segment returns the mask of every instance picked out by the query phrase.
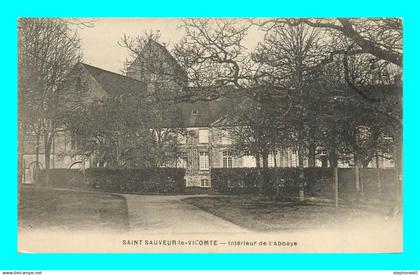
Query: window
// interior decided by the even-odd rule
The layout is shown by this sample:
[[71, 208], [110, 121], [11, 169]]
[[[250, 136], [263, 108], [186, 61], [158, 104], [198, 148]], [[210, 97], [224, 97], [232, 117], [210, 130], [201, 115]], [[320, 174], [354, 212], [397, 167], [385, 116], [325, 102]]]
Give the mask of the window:
[[70, 150], [77, 150], [81, 149], [84, 144], [84, 140], [82, 136], [75, 131], [72, 131], [70, 135]]
[[383, 141], [384, 140], [389, 141], [393, 141], [393, 136], [390, 132], [386, 131], [386, 132], [382, 134]]
[[177, 161], [177, 167], [180, 168], [187, 168], [188, 164], [188, 158], [186, 152], [181, 152], [179, 157]]
[[199, 143], [208, 143], [209, 139], [208, 134], [209, 136], [208, 130], [199, 130]]
[[81, 142], [81, 136], [77, 134], [78, 133], [74, 131], [74, 132], [71, 133], [70, 140], [70, 148], [71, 150], [75, 150], [79, 149]]
[[221, 139], [222, 145], [231, 145], [232, 143], [230, 136], [228, 131], [223, 131], [222, 134], [222, 141]]
[[268, 159], [268, 167], [274, 167], [274, 157], [276, 157], [272, 154], [269, 154]]
[[223, 168], [232, 168], [233, 161], [232, 154], [230, 151], [224, 151], [223, 154]]
[[200, 152], [199, 155], [199, 166], [200, 170], [209, 170], [209, 157], [208, 152]]
[[207, 179], [201, 179], [201, 187], [209, 187], [209, 180]]

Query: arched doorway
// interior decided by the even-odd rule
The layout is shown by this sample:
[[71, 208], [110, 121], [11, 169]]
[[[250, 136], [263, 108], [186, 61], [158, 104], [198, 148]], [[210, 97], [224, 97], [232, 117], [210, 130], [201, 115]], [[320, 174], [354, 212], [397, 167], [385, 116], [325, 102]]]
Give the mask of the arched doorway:
[[71, 163], [70, 164], [68, 167], [68, 169], [77, 169], [81, 170], [84, 169], [84, 161], [82, 160], [78, 160], [76, 161], [75, 161]]

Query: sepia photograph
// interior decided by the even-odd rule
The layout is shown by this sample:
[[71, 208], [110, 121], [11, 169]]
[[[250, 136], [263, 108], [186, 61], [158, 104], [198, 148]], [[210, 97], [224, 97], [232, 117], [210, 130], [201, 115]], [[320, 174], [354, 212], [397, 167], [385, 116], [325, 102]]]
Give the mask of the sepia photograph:
[[18, 253], [403, 253], [402, 100], [403, 22], [401, 18], [18, 18], [18, 57]]

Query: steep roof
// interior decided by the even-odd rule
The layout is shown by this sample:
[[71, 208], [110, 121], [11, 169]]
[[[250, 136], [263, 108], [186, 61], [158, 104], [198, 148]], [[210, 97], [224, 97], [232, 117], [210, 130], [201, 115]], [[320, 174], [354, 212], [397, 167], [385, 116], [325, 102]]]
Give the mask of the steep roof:
[[213, 123], [222, 118], [229, 115], [244, 99], [240, 97], [234, 98], [221, 97], [213, 100], [202, 100], [190, 103], [191, 102], [187, 102], [179, 103], [175, 105], [176, 112], [178, 112], [181, 125], [178, 126], [172, 125], [172, 127], [210, 127]]
[[[215, 122], [227, 116], [240, 104], [244, 101], [244, 97], [238, 92], [230, 92], [228, 96], [222, 96], [215, 99], [209, 100], [205, 98], [192, 98], [188, 101], [177, 103], [170, 107], [174, 114], [173, 118], [168, 121], [166, 127], [178, 127], [182, 128], [187, 127], [209, 127]], [[80, 63], [88, 72], [109, 95], [115, 96], [127, 93], [131, 93], [146, 92], [146, 84], [130, 77], [125, 76], [83, 63]]]
[[145, 44], [141, 50], [141, 52], [135, 59], [131, 64], [127, 70], [130, 73], [131, 68], [137, 66], [138, 66], [139, 62], [141, 62], [145, 60], [141, 57], [143, 56], [147, 56], [147, 51], [158, 52], [162, 55], [165, 59], [174, 69], [177, 76], [181, 76], [182, 80], [186, 80], [187, 78], [187, 74], [185, 70], [178, 62], [168, 50], [167, 48], [159, 43], [152, 39], [149, 39], [146, 44]]
[[167, 48], [154, 40], [150, 39], [148, 43], [152, 46], [155, 46], [161, 50], [170, 61], [176, 68], [178, 72], [183, 74], [186, 75], [186, 73], [184, 69], [173, 56], [168, 50]]
[[128, 77], [115, 73], [92, 66], [84, 63], [80, 63], [98, 83], [109, 95], [114, 96], [130, 93], [131, 94], [140, 92], [144, 92], [146, 89], [146, 84], [142, 82], [129, 77]]

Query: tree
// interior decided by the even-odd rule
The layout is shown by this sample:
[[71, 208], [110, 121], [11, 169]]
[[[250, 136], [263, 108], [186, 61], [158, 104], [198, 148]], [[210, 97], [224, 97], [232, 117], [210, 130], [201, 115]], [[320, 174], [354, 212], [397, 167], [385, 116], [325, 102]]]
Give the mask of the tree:
[[[339, 34], [353, 41], [358, 47], [353, 49], [353, 54], [370, 54], [380, 59], [391, 63], [400, 67], [402, 66], [402, 20], [399, 18], [379, 18], [357, 19], [342, 18], [332, 19], [305, 19], [292, 20], [286, 19], [272, 19], [257, 23], [257, 24], [271, 28], [279, 24], [297, 25], [303, 23], [311, 27], [329, 30]], [[347, 49], [340, 48], [331, 52], [332, 55], [341, 54]]]
[[[316, 143], [314, 131], [315, 133], [317, 126], [316, 116], [314, 116], [312, 111], [314, 104], [313, 100], [317, 97], [312, 95], [314, 83], [316, 83], [318, 78], [314, 67], [318, 66], [325, 54], [322, 49], [322, 43], [319, 30], [309, 27], [302, 23], [291, 20], [291, 24], [277, 24], [265, 30], [267, 32], [264, 41], [260, 43], [253, 55], [253, 60], [262, 65], [256, 73], [256, 77], [260, 78], [261, 81], [268, 82], [275, 86], [279, 86], [287, 90], [289, 107], [285, 113], [279, 117], [274, 117], [274, 120], [281, 120], [286, 126], [281, 130], [289, 132], [288, 137], [294, 140], [298, 154], [298, 166], [303, 169], [304, 163], [304, 157], [310, 150], [310, 165], [315, 166]], [[303, 183], [301, 183], [301, 194], [303, 191]]]
[[48, 19], [20, 18], [18, 24], [18, 56], [19, 78], [19, 145], [20, 170], [23, 162], [23, 145], [26, 134], [36, 135], [36, 149], [37, 167], [39, 167], [38, 158], [40, 145], [42, 141], [45, 157], [45, 169], [50, 169], [50, 157], [53, 138], [60, 126], [60, 94], [67, 73], [72, 66], [81, 59], [80, 48], [80, 42], [76, 31], [70, 27], [67, 21], [60, 19]]
[[118, 44], [128, 50], [130, 56], [126, 63], [126, 74], [147, 84], [147, 94], [146, 109], [148, 113], [137, 119], [144, 120], [144, 124], [151, 132], [154, 138], [149, 140], [150, 149], [153, 156], [155, 166], [163, 166], [175, 161], [180, 154], [177, 142], [180, 135], [185, 134], [182, 125], [183, 122], [175, 105], [177, 99], [183, 92], [188, 83], [187, 74], [165, 47], [161, 45], [160, 36], [159, 32], [150, 31], [138, 36], [132, 37], [124, 36]]
[[243, 86], [243, 81], [247, 79], [247, 75], [248, 71], [246, 67], [248, 56], [245, 52], [245, 48], [242, 44], [243, 40], [247, 33], [248, 26], [239, 24], [233, 20], [223, 19], [189, 19], [184, 21], [183, 26], [186, 33], [184, 37], [174, 50], [174, 54], [182, 65], [186, 68], [191, 82], [198, 87], [203, 87], [215, 85], [227, 85], [231, 84], [238, 88]]
[[183, 134], [183, 127], [179, 112], [174, 104], [176, 96], [182, 88], [184, 79], [177, 64], [173, 63], [173, 59], [157, 41], [159, 37], [158, 33], [146, 33], [145, 35], [132, 38], [125, 35], [119, 43], [130, 52], [130, 57], [127, 61], [126, 74], [146, 84], [145, 90], [141, 84], [138, 91], [116, 95], [107, 95], [96, 102], [86, 104], [77, 101], [66, 121], [69, 128], [82, 137], [84, 141], [77, 152], [90, 156], [93, 160], [93, 165], [101, 167], [159, 167], [173, 164], [180, 155], [178, 141], [179, 135]]
[[[73, 106], [67, 109], [66, 124], [68, 129], [81, 139], [76, 154], [90, 157], [92, 166], [101, 167], [158, 167], [172, 164], [177, 158], [179, 153], [177, 141], [178, 135], [183, 132], [180, 126], [178, 113], [174, 106], [169, 106], [166, 110], [159, 109], [160, 105], [153, 100], [155, 96], [149, 96], [143, 85], [139, 85], [139, 89], [113, 96], [109, 94], [102, 98], [87, 102], [77, 96], [78, 102], [73, 100]], [[69, 98], [74, 95], [74, 91], [68, 91]]]
[[[388, 78], [388, 84], [395, 82], [394, 78], [399, 77], [401, 80], [402, 56], [402, 20], [398, 18], [383, 18], [353, 19], [340, 18], [336, 19], [278, 19], [262, 20], [258, 22], [253, 21], [253, 23], [263, 27], [268, 30], [274, 29], [278, 26], [286, 25], [295, 26], [302, 24], [324, 31], [323, 40], [327, 42], [331, 45], [325, 48], [327, 53], [326, 57], [319, 61], [319, 65], [313, 68], [320, 69], [324, 66], [335, 61], [337, 57], [341, 59], [344, 67], [344, 79], [351, 88], [349, 91], [360, 95], [382, 114], [388, 114], [388, 118], [402, 124], [400, 108], [394, 112], [384, 111], [382, 107], [384, 102], [387, 103], [387, 97], [382, 96], [378, 98], [376, 95], [376, 90], [372, 88], [372, 79], [379, 79], [383, 80]], [[353, 58], [360, 58], [365, 60], [369, 63], [363, 70], [359, 71], [358, 79], [350, 76], [352, 69], [349, 64]], [[392, 102], [396, 95], [400, 95], [401, 102], [401, 91], [394, 89], [396, 93], [391, 94]]]

